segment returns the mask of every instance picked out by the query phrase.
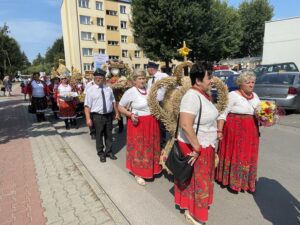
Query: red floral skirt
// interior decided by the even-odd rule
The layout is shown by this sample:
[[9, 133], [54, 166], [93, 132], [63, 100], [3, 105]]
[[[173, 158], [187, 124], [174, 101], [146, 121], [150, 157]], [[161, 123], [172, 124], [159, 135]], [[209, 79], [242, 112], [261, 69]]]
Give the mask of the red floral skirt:
[[[187, 209], [193, 217], [201, 222], [208, 222], [208, 207], [212, 204], [213, 198], [214, 171], [215, 152], [213, 147], [209, 145], [209, 147], [201, 149], [201, 153], [194, 165], [194, 169], [193, 174], [191, 180], [181, 185], [177, 181], [175, 178], [174, 182], [175, 186], [174, 187], [175, 203], [182, 209]], [[180, 148], [184, 155], [186, 155], [192, 151], [192, 146], [183, 142], [178, 141]]]
[[59, 118], [62, 119], [72, 119], [76, 118], [76, 103], [73, 101], [64, 101], [59, 99]]
[[153, 178], [155, 174], [159, 174], [162, 170], [161, 166], [159, 163], [161, 151], [160, 144], [160, 133], [159, 124], [157, 120], [151, 115], [147, 116], [139, 116], [138, 118], [139, 122], [138, 122], [137, 126], [134, 126], [131, 120], [128, 120], [127, 127], [127, 139], [126, 162], [126, 168], [135, 175], [145, 178]]
[[223, 140], [219, 142], [218, 155], [220, 160], [216, 172], [216, 180], [224, 185], [229, 185], [230, 188], [236, 191], [247, 190], [254, 192], [256, 183], [259, 142], [259, 135], [257, 123], [255, 117], [251, 115], [239, 115], [230, 113], [227, 117], [223, 131]]

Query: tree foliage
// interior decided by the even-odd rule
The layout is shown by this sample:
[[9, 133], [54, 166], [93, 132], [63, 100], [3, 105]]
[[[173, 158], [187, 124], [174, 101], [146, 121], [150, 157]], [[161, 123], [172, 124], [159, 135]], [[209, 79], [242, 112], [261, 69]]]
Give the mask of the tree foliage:
[[242, 44], [240, 49], [239, 56], [258, 56], [262, 55], [263, 44], [264, 30], [265, 21], [269, 21], [273, 15], [273, 6], [271, 6], [268, 0], [256, 0], [246, 1], [244, 0], [239, 7], [238, 11], [240, 15], [243, 34], [242, 39]]
[[9, 28], [5, 23], [0, 29], [0, 78], [2, 79], [5, 74], [14, 75], [15, 75], [18, 70], [22, 71], [25, 68], [30, 64], [27, 57], [24, 52], [22, 52], [20, 47], [17, 41], [13, 38], [9, 36]]

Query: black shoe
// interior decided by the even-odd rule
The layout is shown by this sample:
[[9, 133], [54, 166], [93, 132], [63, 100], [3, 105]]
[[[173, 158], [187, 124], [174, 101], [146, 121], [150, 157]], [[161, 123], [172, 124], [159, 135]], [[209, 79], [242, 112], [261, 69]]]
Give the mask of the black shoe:
[[91, 138], [92, 140], [96, 140], [96, 135], [95, 134], [91, 134]]
[[109, 157], [111, 160], [116, 160], [117, 158], [114, 154], [110, 154]]
[[106, 157], [104, 155], [100, 155], [100, 162], [106, 162]]

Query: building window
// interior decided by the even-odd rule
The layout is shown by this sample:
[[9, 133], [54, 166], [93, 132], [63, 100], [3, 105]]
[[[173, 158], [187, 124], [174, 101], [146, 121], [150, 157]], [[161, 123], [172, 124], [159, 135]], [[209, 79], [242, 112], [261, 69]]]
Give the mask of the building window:
[[128, 41], [128, 37], [125, 35], [121, 35], [121, 42], [123, 43], [127, 43]]
[[96, 2], [96, 10], [103, 10], [103, 2], [97, 1]]
[[137, 50], [133, 53], [135, 54], [135, 58], [140, 58], [140, 52], [141, 51]]
[[107, 28], [107, 30], [113, 31], [117, 31], [118, 29], [118, 27], [116, 26], [112, 26], [108, 25]]
[[126, 6], [120, 5], [120, 13], [122, 14], [126, 14]]
[[89, 0], [78, 0], [78, 3], [79, 7], [84, 8], [89, 8]]
[[104, 26], [104, 19], [102, 18], [97, 18], [97, 26]]
[[122, 57], [128, 57], [128, 50], [122, 50]]
[[119, 42], [117, 41], [108, 41], [108, 45], [114, 45], [114, 46], [119, 44]]
[[90, 16], [84, 16], [80, 15], [80, 24], [84, 24], [88, 25], [91, 24], [91, 20]]
[[147, 64], [142, 65], [144, 66], [144, 70], [148, 69], [147, 68]]
[[98, 33], [98, 41], [104, 41], [105, 40], [105, 36], [104, 33]]
[[142, 66], [139, 64], [135, 64], [134, 68], [135, 66], [135, 70], [136, 69], [140, 68]]
[[92, 40], [92, 33], [90, 32], [81, 32], [81, 40]]
[[106, 10], [106, 14], [109, 15], [113, 16], [117, 16], [117, 11], [111, 10]]
[[93, 51], [92, 48], [83, 48], [82, 51], [83, 56], [92, 56], [93, 55]]
[[120, 23], [122, 29], [126, 29], [127, 25], [127, 22], [125, 21], [121, 21], [121, 25]]
[[83, 63], [84, 71], [92, 71], [93, 69], [93, 67], [91, 63]]
[[100, 54], [105, 54], [105, 49], [99, 49], [98, 52]]
[[120, 59], [119, 58], [119, 56], [117, 56], [109, 55], [109, 59], [112, 60]]

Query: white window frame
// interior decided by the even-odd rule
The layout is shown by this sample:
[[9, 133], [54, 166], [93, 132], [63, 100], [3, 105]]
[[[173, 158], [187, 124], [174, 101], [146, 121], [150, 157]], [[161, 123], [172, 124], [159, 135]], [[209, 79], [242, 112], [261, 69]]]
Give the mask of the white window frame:
[[91, 17], [89, 16], [80, 15], [80, 24], [90, 25], [91, 23]]
[[127, 29], [127, 22], [125, 21], [120, 21], [120, 27], [123, 29]]
[[120, 5], [120, 13], [122, 14], [126, 14], [126, 6], [122, 5]]
[[98, 17], [96, 19], [97, 26], [104, 26], [104, 18]]
[[128, 56], [128, 50], [122, 50], [122, 57], [127, 58]]
[[118, 41], [113, 41], [109, 40], [108, 43], [108, 45], [112, 46], [116, 46], [120, 44], [119, 43]]
[[105, 54], [106, 50], [104, 49], [99, 49], [98, 52], [100, 54]]
[[117, 26], [107, 25], [107, 30], [112, 31], [118, 31], [118, 27]]
[[84, 71], [92, 71], [93, 69], [93, 67], [91, 63], [83, 63], [83, 67]]
[[124, 35], [121, 35], [121, 43], [128, 43], [128, 36]]
[[117, 56], [109, 55], [109, 59], [113, 60], [118, 59], [119, 59], [119, 56]]
[[135, 50], [134, 53], [135, 58], [140, 58], [141, 57], [140, 54], [140, 50]]
[[[99, 1], [96, 1], [95, 6], [96, 10], [98, 10], [102, 11], [103, 9], [103, 2]], [[100, 6], [100, 7], [99, 8], [99, 6]]]
[[78, 6], [81, 8], [89, 8], [89, 0], [78, 0]]
[[[100, 41], [105, 41], [105, 34], [103, 33], [98, 33], [97, 36], [97, 40]], [[100, 37], [102, 38], [99, 38]]]
[[93, 55], [93, 49], [91, 48], [82, 48], [82, 55], [86, 57], [94, 56]]
[[141, 68], [141, 64], [136, 64], [134, 65], [135, 69], [137, 69]]
[[106, 10], [106, 15], [115, 16], [117, 16], [117, 11], [111, 10]]
[[87, 32], [81, 31], [81, 40], [85, 40], [88, 41], [92, 40], [92, 33], [91, 32]]

